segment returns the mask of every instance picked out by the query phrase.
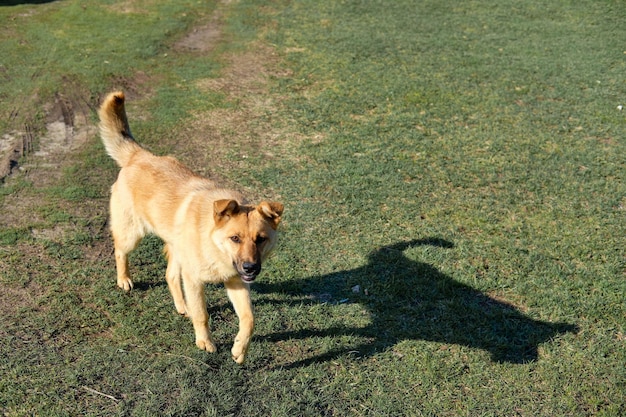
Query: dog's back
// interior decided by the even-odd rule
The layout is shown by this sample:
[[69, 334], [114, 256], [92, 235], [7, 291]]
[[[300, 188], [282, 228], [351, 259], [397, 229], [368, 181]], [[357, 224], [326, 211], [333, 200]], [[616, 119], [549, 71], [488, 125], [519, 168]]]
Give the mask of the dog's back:
[[117, 180], [112, 188], [111, 212], [120, 214], [113, 217], [115, 222], [124, 221], [124, 230], [129, 231], [136, 230], [135, 234], [156, 233], [166, 240], [174, 233], [175, 215], [183, 201], [193, 195], [195, 190], [215, 187], [212, 181], [198, 176], [174, 158], [166, 156], [158, 156], [145, 149], [135, 141], [130, 131], [124, 104], [125, 98], [123, 92], [113, 92], [106, 97], [99, 110], [101, 137], [107, 152], [121, 168]]

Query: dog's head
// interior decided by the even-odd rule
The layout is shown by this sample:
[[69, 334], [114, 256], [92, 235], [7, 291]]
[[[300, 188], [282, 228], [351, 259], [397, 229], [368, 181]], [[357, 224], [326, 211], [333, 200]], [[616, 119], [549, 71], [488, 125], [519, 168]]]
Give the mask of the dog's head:
[[235, 200], [223, 199], [214, 202], [214, 213], [215, 230], [213, 234], [214, 243], [231, 259], [233, 266], [244, 282], [249, 283], [255, 280], [261, 270], [262, 262], [277, 242], [276, 230], [283, 214], [283, 204], [276, 202], [261, 202], [257, 207], [241, 205]]

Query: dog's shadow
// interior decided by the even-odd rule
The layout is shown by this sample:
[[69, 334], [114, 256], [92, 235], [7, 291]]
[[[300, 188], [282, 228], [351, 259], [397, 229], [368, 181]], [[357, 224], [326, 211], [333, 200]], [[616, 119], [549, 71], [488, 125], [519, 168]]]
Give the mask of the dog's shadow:
[[[296, 339], [317, 338], [345, 335], [358, 336], [363, 342], [290, 363], [287, 367], [293, 367], [331, 360], [354, 351], [365, 357], [392, 347], [404, 340], [423, 340], [481, 349], [489, 352], [494, 361], [519, 364], [536, 361], [538, 357], [538, 346], [560, 334], [578, 331], [575, 324], [546, 322], [532, 319], [512, 305], [484, 294], [447, 276], [430, 265], [407, 258], [404, 253], [406, 249], [427, 244], [442, 249], [454, 247], [452, 243], [441, 239], [421, 239], [382, 247], [371, 253], [367, 264], [361, 268], [308, 278], [297, 282], [273, 283], [258, 282], [254, 287], [258, 294], [256, 303], [274, 303], [266, 294], [277, 293], [288, 295], [293, 303], [298, 305], [304, 302], [319, 303], [360, 302], [371, 315], [371, 324], [363, 328], [351, 326], [337, 326], [323, 330], [309, 329], [273, 333], [258, 336], [259, 339], [274, 342]], [[358, 293], [350, 287], [357, 284], [361, 287]]]

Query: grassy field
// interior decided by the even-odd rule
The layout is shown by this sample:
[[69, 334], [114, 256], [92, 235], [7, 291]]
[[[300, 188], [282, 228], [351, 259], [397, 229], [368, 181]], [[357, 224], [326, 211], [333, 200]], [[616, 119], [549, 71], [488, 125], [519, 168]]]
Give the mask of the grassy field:
[[[235, 1], [63, 1], [0, 7], [0, 135], [32, 137], [32, 150], [0, 185], [0, 405], [3, 415], [176, 416], [614, 416], [626, 414], [626, 109], [626, 32], [626, 5], [619, 1], [381, 1], [243, 0]], [[118, 172], [96, 136], [94, 110], [105, 91], [122, 87], [129, 95], [127, 107], [134, 135], [154, 152], [174, 154], [197, 171], [249, 193], [254, 199], [273, 198], [286, 204], [281, 243], [253, 289], [258, 328], [245, 366], [230, 360], [229, 348], [236, 330], [236, 317], [221, 287], [207, 287], [208, 308], [219, 352], [210, 355], [195, 348], [191, 323], [177, 316], [164, 279], [165, 265], [158, 238], [147, 238], [131, 257], [136, 286], [129, 295], [116, 289], [112, 246], [107, 227], [108, 191]], [[51, 133], [57, 122], [65, 128], [61, 139]]]

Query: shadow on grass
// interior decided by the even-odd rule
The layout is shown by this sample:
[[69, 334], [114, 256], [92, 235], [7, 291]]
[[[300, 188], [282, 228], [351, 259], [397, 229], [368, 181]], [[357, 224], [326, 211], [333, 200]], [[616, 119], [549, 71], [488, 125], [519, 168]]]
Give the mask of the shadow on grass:
[[[495, 362], [519, 364], [535, 361], [538, 357], [538, 346], [560, 334], [577, 331], [578, 327], [572, 324], [543, 322], [529, 318], [514, 306], [488, 296], [443, 274], [430, 265], [407, 258], [404, 254], [405, 249], [417, 246], [428, 245], [444, 249], [453, 247], [453, 243], [440, 239], [424, 239], [402, 242], [380, 248], [370, 254], [368, 263], [361, 268], [308, 278], [302, 281], [271, 284], [260, 282], [254, 285], [258, 293], [282, 293], [295, 297], [294, 304], [328, 302], [332, 303], [349, 297], [351, 302], [360, 302], [371, 314], [371, 325], [364, 328], [341, 327], [273, 333], [258, 338], [275, 342], [286, 340], [351, 335], [362, 337], [366, 341], [354, 346], [348, 346], [292, 363], [288, 367], [304, 366], [313, 363], [328, 361], [356, 350], [360, 356], [368, 356], [393, 346], [403, 340], [423, 340], [460, 345], [487, 350]], [[352, 293], [349, 288], [358, 283], [364, 291], [367, 287], [369, 295]], [[318, 295], [313, 299], [309, 296], [313, 293]]]

